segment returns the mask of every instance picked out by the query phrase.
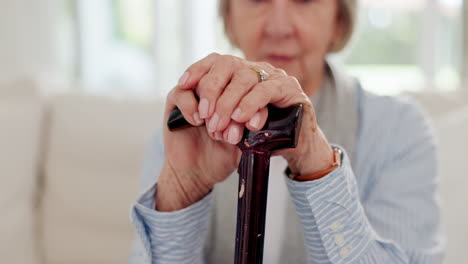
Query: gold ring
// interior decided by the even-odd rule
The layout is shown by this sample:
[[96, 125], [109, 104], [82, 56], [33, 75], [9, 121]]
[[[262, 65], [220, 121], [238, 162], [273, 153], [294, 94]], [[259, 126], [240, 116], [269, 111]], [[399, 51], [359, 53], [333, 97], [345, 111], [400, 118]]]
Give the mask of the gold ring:
[[258, 81], [259, 83], [265, 81], [267, 79], [268, 75], [268, 73], [264, 70], [256, 66], [254, 66], [250, 68], [252, 69], [252, 70], [256, 72], [258, 77]]

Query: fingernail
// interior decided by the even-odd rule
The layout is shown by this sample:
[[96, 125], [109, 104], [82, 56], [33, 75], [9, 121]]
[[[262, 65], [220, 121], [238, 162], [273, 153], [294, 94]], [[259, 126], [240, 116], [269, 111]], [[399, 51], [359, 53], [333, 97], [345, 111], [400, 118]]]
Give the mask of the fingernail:
[[241, 108], [237, 108], [232, 115], [231, 118], [236, 121], [239, 119], [242, 113], [240, 109]]
[[179, 86], [183, 86], [186, 82], [188, 79], [190, 75], [189, 72], [184, 72], [184, 73], [179, 79], [178, 84]]
[[223, 140], [223, 137], [222, 132], [218, 131], [216, 132], [215, 133], [215, 139], [219, 141]]
[[209, 123], [208, 127], [208, 131], [211, 132], [215, 132], [219, 121], [219, 116], [216, 112], [212, 117]]
[[200, 100], [199, 106], [199, 110], [200, 118], [204, 119], [208, 117], [208, 113], [209, 103], [207, 99], [205, 98], [204, 98]]
[[236, 126], [232, 126], [229, 131], [228, 138], [228, 142], [231, 144], [236, 144], [238, 139], [239, 133], [239, 128]]
[[197, 125], [201, 125], [203, 123], [203, 119], [202, 121], [201, 119], [198, 112], [195, 112], [193, 115], [193, 117], [195, 121], [197, 124]]
[[260, 119], [260, 113], [257, 112], [251, 119], [249, 123], [249, 125], [253, 127], [253, 128], [257, 128], [259, 127]]

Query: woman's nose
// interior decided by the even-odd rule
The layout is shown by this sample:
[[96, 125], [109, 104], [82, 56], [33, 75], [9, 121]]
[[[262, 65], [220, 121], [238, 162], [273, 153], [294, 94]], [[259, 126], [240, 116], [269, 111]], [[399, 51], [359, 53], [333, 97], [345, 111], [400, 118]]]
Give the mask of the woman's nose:
[[265, 28], [266, 34], [270, 37], [276, 39], [288, 38], [292, 35], [294, 30], [293, 25], [291, 18], [289, 14], [288, 5], [286, 4], [277, 3], [283, 1], [272, 1], [271, 8], [268, 13], [267, 16]]

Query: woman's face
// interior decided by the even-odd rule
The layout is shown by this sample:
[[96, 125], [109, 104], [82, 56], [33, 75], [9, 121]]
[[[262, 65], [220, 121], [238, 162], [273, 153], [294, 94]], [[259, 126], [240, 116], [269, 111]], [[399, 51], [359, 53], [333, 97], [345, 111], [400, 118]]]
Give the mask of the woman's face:
[[257, 61], [267, 61], [276, 67], [284, 69], [288, 74], [296, 77], [303, 86], [318, 74], [323, 74], [324, 59], [332, 41], [339, 35], [339, 29], [337, 15], [338, 5], [337, 0], [230, 0], [230, 11], [228, 15], [228, 31], [235, 44], [241, 49], [248, 60]]

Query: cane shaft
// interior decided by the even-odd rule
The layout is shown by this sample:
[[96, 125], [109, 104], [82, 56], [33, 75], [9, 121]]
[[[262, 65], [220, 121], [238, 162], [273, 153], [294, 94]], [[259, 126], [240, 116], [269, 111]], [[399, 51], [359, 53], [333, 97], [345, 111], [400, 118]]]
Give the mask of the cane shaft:
[[265, 224], [267, 204], [267, 197], [270, 157], [270, 152], [258, 152], [251, 150], [243, 151], [238, 171], [239, 175], [239, 190], [238, 197], [237, 220], [235, 256], [234, 264], [262, 264], [265, 234]]

